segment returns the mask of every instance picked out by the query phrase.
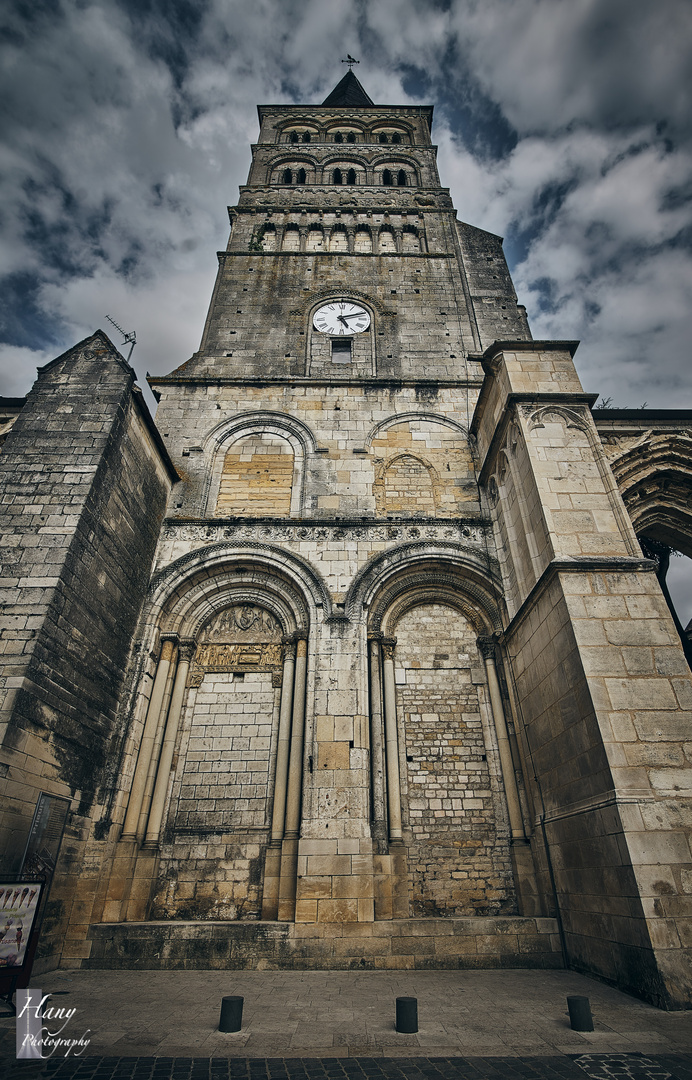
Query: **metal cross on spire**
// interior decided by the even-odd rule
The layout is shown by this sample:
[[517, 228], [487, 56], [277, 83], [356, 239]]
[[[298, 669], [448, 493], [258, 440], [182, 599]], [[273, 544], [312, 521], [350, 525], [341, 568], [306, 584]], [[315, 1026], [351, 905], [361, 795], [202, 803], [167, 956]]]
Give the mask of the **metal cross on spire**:
[[351, 71], [354, 64], [358, 64], [361, 62], [355, 59], [349, 54], [347, 54], [347, 59], [342, 59], [341, 62], [343, 63], [347, 63], [349, 67], [349, 71]]

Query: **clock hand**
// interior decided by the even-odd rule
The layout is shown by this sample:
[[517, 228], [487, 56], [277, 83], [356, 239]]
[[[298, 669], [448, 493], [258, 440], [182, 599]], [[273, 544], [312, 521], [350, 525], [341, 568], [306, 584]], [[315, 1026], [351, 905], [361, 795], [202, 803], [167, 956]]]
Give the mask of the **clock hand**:
[[343, 321], [347, 319], [357, 317], [361, 317], [366, 312], [356, 312], [341, 316], [338, 317]]

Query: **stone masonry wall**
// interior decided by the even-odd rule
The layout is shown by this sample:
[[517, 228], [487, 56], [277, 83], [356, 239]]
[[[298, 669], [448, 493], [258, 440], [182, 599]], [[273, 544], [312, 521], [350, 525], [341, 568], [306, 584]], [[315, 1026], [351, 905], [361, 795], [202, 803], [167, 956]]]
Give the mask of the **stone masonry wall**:
[[479, 693], [476, 635], [462, 614], [442, 604], [428, 604], [409, 611], [397, 624], [396, 668], [398, 708], [405, 750], [407, 790], [403, 803], [408, 812], [410, 836], [408, 851], [412, 917], [511, 913], [516, 911], [505, 814], [491, 782]]
[[71, 917], [75, 936], [88, 920], [96, 882], [83, 863], [89, 845], [106, 836], [122, 732], [117, 717], [122, 681], [174, 472], [132, 392], [134, 374], [105, 338], [98, 334], [44, 368], [0, 456], [0, 484], [3, 499], [4, 609], [2, 626], [3, 740], [3, 830], [0, 844], [7, 871], [16, 872], [38, 794], [42, 791], [68, 798], [71, 808], [42, 938], [42, 951], [47, 954]]

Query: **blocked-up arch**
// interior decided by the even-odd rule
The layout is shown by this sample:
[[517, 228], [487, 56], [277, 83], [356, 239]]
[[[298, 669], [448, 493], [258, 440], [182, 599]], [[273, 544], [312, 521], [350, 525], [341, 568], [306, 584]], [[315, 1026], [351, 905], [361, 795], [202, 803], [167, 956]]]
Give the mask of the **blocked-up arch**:
[[440, 501], [440, 478], [435, 468], [419, 454], [404, 452], [390, 457], [378, 463], [373, 487], [377, 512], [381, 514], [405, 514], [412, 513], [431, 516], [435, 514]]
[[[232, 516], [236, 513], [248, 514], [253, 503], [257, 503], [257, 516], [299, 516], [303, 506], [306, 456], [315, 449], [314, 435], [296, 419], [280, 413], [264, 411], [256, 413], [245, 413], [223, 422], [206, 438], [205, 449], [210, 465], [204, 500], [206, 512], [221, 516]], [[267, 494], [274, 499], [275, 513], [266, 513], [262, 508], [261, 483], [265, 484]], [[238, 507], [234, 512], [231, 494], [235, 483], [238, 493]]]
[[368, 441], [375, 471], [374, 494], [378, 513], [448, 517], [464, 512], [464, 504], [478, 501], [478, 492], [467, 433], [460, 423], [434, 414], [412, 412], [387, 418], [376, 425]]
[[[510, 766], [505, 780], [511, 791], [504, 803], [498, 738], [493, 717], [505, 737], [504, 716], [499, 709], [491, 711], [478, 640], [486, 642], [498, 622], [499, 608], [487, 568], [483, 576], [480, 562], [441, 544], [436, 552], [421, 551], [419, 545], [408, 545], [373, 561], [359, 582], [361, 601], [367, 602], [370, 650], [373, 818], [383, 820], [378, 832], [406, 846], [409, 914], [415, 917], [430, 915], [464, 916], [475, 912], [479, 899], [487, 915], [516, 911], [514, 882], [509, 867], [509, 802], [517, 806], [515, 770]], [[447, 846], [449, 854], [444, 864], [429, 857], [432, 846]], [[483, 847], [483, 858], [475, 859], [477, 846]], [[462, 884], [472, 870], [473, 883]]]
[[[310, 653], [309, 632], [318, 607], [329, 607], [328, 593], [318, 574], [303, 560], [272, 545], [233, 542], [204, 545], [170, 564], [152, 582], [141, 667], [136, 677], [141, 690], [132, 726], [133, 777], [129, 792], [123, 836], [160, 850], [159, 880], [154, 883], [151, 917], [184, 917], [191, 912], [201, 918], [277, 918], [279, 896], [289, 898], [290, 888], [279, 888], [283, 866], [267, 857], [262, 881], [263, 850], [256, 874], [248, 873], [248, 859], [267, 846], [279, 851], [285, 830], [296, 836], [300, 826], [301, 769], [288, 772], [288, 756], [278, 753], [279, 738], [288, 739], [291, 758], [303, 762], [306, 678]], [[223, 866], [210, 857], [203, 874], [189, 875], [186, 864], [199, 841], [212, 833], [234, 838]], [[214, 899], [193, 884], [197, 880], [214, 881]], [[167, 683], [173, 683], [170, 698], [163, 691]], [[290, 902], [281, 917], [290, 918]], [[287, 877], [295, 880], [295, 867]]]

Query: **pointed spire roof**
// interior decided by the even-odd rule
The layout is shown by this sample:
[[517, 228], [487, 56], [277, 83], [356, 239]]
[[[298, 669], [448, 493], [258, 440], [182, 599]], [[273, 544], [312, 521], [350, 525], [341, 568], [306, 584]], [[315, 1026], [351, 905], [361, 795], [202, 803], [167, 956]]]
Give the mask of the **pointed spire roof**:
[[374, 103], [368, 95], [350, 68], [347, 73], [323, 102], [322, 106], [339, 108], [343, 107], [352, 108], [374, 107]]

